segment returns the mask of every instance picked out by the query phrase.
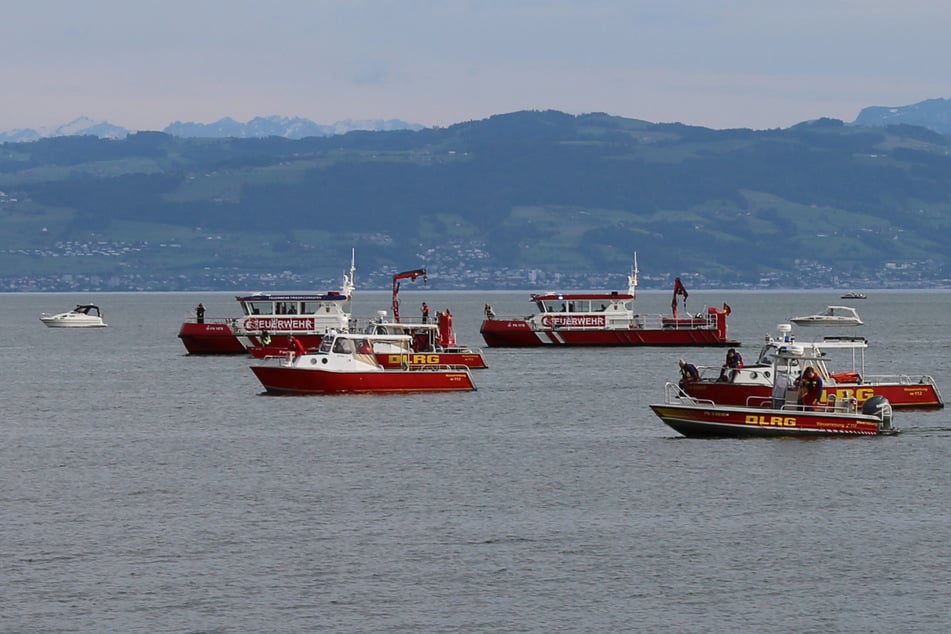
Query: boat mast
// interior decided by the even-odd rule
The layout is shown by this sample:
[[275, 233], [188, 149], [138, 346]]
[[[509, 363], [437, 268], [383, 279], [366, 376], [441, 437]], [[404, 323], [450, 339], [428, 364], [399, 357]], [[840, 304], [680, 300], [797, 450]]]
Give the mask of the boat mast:
[[349, 276], [345, 273], [343, 277], [343, 281], [341, 287], [341, 293], [346, 296], [348, 300], [351, 299], [354, 288], [355, 260], [355, 248], [352, 248], [351, 259], [351, 264]]
[[632, 269], [630, 275], [628, 276], [629, 280], [629, 294], [636, 297], [636, 289], [638, 282], [638, 276], [639, 272], [637, 262], [636, 252], [634, 252]]

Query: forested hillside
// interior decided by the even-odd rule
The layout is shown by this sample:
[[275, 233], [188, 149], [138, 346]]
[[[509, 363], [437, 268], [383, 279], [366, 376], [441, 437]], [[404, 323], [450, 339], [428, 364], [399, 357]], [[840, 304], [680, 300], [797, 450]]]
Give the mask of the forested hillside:
[[521, 288], [620, 285], [636, 250], [645, 286], [666, 286], [675, 274], [697, 286], [926, 286], [947, 284], [951, 230], [951, 163], [949, 138], [919, 127], [863, 128], [825, 119], [781, 130], [713, 130], [674, 124], [656, 124], [598, 114], [575, 116], [551, 111], [512, 113], [442, 128], [417, 131], [367, 132], [307, 139], [184, 139], [161, 133], [137, 133], [123, 140], [66, 137], [0, 145], [0, 290], [105, 289], [218, 289], [308, 288], [336, 283], [356, 248], [359, 286], [385, 287], [393, 271], [425, 265], [435, 288]]

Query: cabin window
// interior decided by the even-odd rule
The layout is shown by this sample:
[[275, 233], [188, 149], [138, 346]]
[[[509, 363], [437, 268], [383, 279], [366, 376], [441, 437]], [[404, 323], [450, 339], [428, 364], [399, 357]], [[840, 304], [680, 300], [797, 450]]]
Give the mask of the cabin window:
[[313, 314], [317, 312], [318, 306], [318, 302], [310, 302], [306, 301], [302, 303], [301, 314]]
[[537, 302], [540, 311], [549, 313], [554, 312], [564, 312], [567, 308], [566, 303], [561, 300], [549, 300], [545, 301], [541, 301]]
[[326, 354], [330, 352], [332, 348], [334, 341], [332, 337], [322, 337], [320, 345], [318, 349], [318, 353]]
[[343, 338], [338, 338], [335, 342], [332, 350], [336, 353], [345, 354], [353, 354], [353, 348], [352, 343], [349, 339]]
[[273, 303], [271, 302], [255, 301], [257, 302], [249, 302], [249, 314], [258, 315], [268, 315], [272, 314]]

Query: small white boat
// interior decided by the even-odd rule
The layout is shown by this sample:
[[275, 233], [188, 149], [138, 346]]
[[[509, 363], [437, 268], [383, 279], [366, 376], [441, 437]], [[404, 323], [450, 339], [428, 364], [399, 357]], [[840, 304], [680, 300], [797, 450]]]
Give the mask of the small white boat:
[[70, 311], [53, 315], [46, 313], [40, 314], [40, 319], [47, 327], [68, 328], [88, 328], [103, 327], [107, 326], [103, 318], [103, 314], [100, 308], [94, 304], [80, 304]]
[[867, 298], [866, 294], [854, 291], [849, 291], [841, 296], [841, 299], [865, 299]]
[[798, 326], [860, 326], [864, 323], [859, 316], [855, 308], [844, 306], [829, 306], [822, 312], [817, 314], [794, 317], [789, 320]]

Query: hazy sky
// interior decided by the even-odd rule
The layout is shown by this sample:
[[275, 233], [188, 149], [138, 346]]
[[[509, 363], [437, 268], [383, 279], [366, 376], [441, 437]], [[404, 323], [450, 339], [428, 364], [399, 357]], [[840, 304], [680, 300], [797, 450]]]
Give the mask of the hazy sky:
[[555, 109], [571, 113], [600, 112], [657, 122], [680, 122], [717, 128], [776, 128], [824, 116], [853, 121], [863, 106], [906, 105], [937, 97], [951, 97], [951, 3], [928, 0], [280, 0], [250, 2], [243, 0], [8, 0], [0, 13], [0, 130], [56, 126], [83, 115], [136, 130], [161, 129], [175, 121], [211, 122], [226, 116], [242, 121], [266, 115], [301, 116], [325, 125], [343, 119], [391, 119], [441, 126], [524, 109]]

